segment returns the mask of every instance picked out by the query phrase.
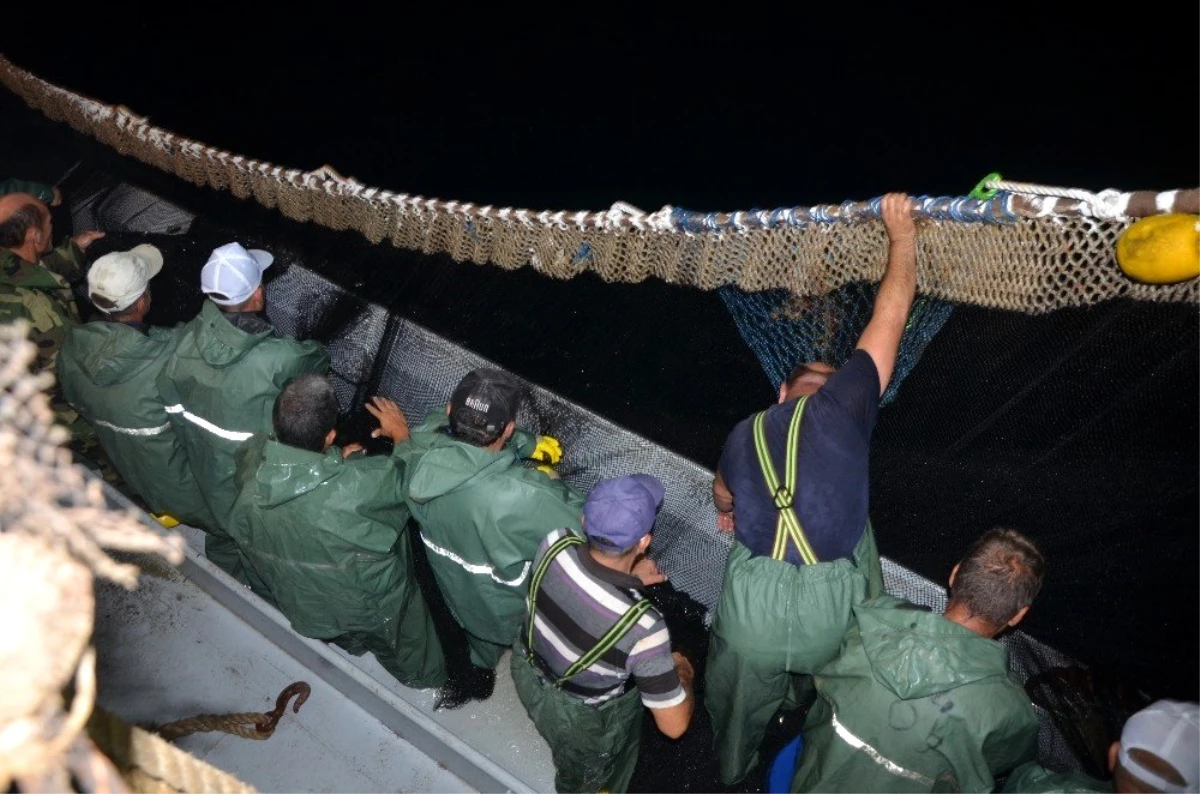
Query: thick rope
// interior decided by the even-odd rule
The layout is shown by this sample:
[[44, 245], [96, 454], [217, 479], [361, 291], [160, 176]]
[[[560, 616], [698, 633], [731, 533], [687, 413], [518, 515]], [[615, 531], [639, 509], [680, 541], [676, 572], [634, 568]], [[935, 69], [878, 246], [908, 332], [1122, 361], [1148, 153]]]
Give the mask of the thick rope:
[[263, 713], [231, 713], [219, 715], [204, 714], [172, 722], [156, 728], [154, 732], [169, 742], [193, 733], [217, 731], [233, 734], [247, 739], [262, 740], [269, 739], [273, 732], [265, 732], [270, 719], [268, 715]]
[[172, 740], [197, 732], [222, 731], [255, 740], [264, 740], [272, 736], [280, 720], [286, 712], [290, 698], [296, 697], [292, 712], [298, 712], [311, 693], [311, 688], [305, 681], [291, 683], [281, 691], [276, 700], [276, 707], [268, 713], [234, 713], [217, 715], [205, 714], [172, 722], [159, 727], [154, 731], [165, 739]]
[[[746, 293], [780, 289], [796, 296], [821, 296], [848, 284], [879, 281], [886, 261], [886, 236], [880, 219], [880, 198], [819, 206], [707, 213], [666, 206], [650, 214], [621, 201], [602, 211], [538, 211], [416, 196], [366, 186], [326, 165], [309, 173], [239, 156], [158, 128], [123, 106], [109, 106], [43, 81], [0, 56], [0, 83], [48, 116], [129, 156], [192, 183], [254, 201], [295, 221], [361, 233], [368, 241], [508, 269], [529, 266], [546, 276], [567, 280], [588, 269], [607, 281], [635, 283], [651, 278], [707, 290], [734, 286]], [[1164, 212], [1200, 212], [1200, 188], [1154, 193], [1091, 192], [1001, 182], [1030, 192], [1002, 191], [989, 198], [916, 196], [914, 213], [922, 226], [918, 246], [918, 292], [932, 298], [1034, 314], [1121, 298], [1167, 302], [1195, 302], [1200, 294], [1200, 280], [1166, 285], [1135, 283], [1120, 270], [1114, 252], [1116, 242], [1135, 217]]]
[[231, 794], [257, 791], [253, 787], [176, 747], [161, 737], [136, 726], [129, 725], [115, 716], [96, 708], [88, 725], [90, 736], [95, 743], [120, 769], [136, 792], [211, 792], [215, 794]]
[[[1129, 203], [1131, 194], [1113, 190], [1106, 190], [1096, 193], [1081, 189], [1057, 187], [1007, 181], [999, 179], [988, 181], [987, 186], [992, 189], [1034, 196], [1071, 199], [1079, 203], [1080, 207], [1086, 207], [1094, 217], [1112, 220], [1126, 217], [1125, 210]], [[1047, 205], [1043, 203], [1044, 211], [1048, 212]], [[1057, 206], [1056, 202], [1048, 206]]]
[[[132, 512], [118, 512], [109, 507], [98, 480], [87, 481], [63, 445], [67, 432], [55, 423], [46, 390], [53, 378], [47, 373], [30, 374], [36, 348], [27, 338], [27, 321], [0, 325], [0, 470], [0, 566], [0, 613], [5, 614], [5, 641], [0, 648], [0, 791], [53, 792], [78, 790], [100, 794], [150, 790], [236, 792], [253, 790], [140, 729], [111, 727], [102, 750], [90, 733], [101, 718], [94, 706], [96, 689], [95, 650], [89, 646], [94, 620], [94, 577], [101, 576], [131, 589], [137, 585], [138, 567], [109, 558], [105, 549], [136, 553], [153, 552], [176, 565], [182, 559], [181, 538], [164, 535]], [[155, 778], [173, 782], [172, 789], [141, 787], [120, 769], [142, 766]]]

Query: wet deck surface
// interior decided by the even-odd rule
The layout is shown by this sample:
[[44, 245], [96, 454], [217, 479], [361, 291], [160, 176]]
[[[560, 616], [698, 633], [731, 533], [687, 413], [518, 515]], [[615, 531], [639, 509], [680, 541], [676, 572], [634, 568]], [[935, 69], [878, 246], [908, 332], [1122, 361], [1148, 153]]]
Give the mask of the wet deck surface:
[[177, 740], [177, 746], [264, 792], [469, 792], [475, 790], [367, 713], [219, 605], [209, 595], [187, 580], [143, 576], [137, 592], [130, 593], [114, 585], [98, 585], [95, 642], [98, 652], [99, 705], [131, 723], [149, 726], [204, 714], [270, 711], [280, 690], [296, 680], [310, 683], [312, 693], [297, 713], [288, 711], [269, 740], [257, 741], [222, 732], [195, 733]]

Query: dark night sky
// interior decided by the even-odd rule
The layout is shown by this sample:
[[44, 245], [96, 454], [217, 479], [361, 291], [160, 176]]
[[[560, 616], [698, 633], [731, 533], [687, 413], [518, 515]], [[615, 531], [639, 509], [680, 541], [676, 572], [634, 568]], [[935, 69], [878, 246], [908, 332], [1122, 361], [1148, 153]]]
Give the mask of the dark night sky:
[[1093, 4], [1050, 3], [967, 11], [963, 5], [880, 10], [862, 6], [686, 6], [673, 13], [623, 10], [620, 6], [564, 5], [543, 13], [393, 6], [388, 21], [359, 11], [241, 15], [198, 14], [166, 23], [150, 12], [123, 21], [108, 9], [80, 10], [39, 37], [0, 36], [0, 49], [14, 62], [66, 87], [151, 117], [155, 124], [212, 145], [288, 167], [311, 169], [326, 163], [368, 184], [398, 192], [535, 209], [601, 209], [620, 199], [652, 211], [666, 204], [700, 210], [729, 210], [842, 202], [901, 189], [913, 194], [964, 195], [991, 170], [1015, 180], [1090, 189], [1167, 189], [1195, 185], [1199, 174], [1197, 11], [1113, 14]]

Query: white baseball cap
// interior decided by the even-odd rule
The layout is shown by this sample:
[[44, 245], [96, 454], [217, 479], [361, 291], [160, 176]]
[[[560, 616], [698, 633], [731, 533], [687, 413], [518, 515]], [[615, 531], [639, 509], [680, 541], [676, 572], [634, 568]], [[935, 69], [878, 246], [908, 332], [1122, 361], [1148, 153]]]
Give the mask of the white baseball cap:
[[111, 307], [96, 306], [104, 313], [120, 312], [134, 304], [145, 291], [151, 278], [160, 272], [164, 261], [161, 253], [155, 246], [144, 244], [127, 251], [109, 253], [98, 258], [89, 269], [87, 278], [89, 295], [98, 296], [112, 303]]
[[[1163, 792], [1184, 792], [1200, 790], [1200, 704], [1173, 700], [1160, 700], [1129, 717], [1122, 730], [1118, 756], [1122, 767], [1144, 782]], [[1145, 751], [1156, 756], [1176, 770], [1185, 782], [1182, 786], [1167, 780], [1138, 760], [1130, 751], [1135, 749]]]
[[257, 249], [247, 249], [238, 243], [234, 242], [215, 248], [201, 272], [201, 289], [215, 303], [222, 306], [235, 306], [249, 299], [261, 283], [261, 274], [273, 263], [273, 255], [266, 251]]

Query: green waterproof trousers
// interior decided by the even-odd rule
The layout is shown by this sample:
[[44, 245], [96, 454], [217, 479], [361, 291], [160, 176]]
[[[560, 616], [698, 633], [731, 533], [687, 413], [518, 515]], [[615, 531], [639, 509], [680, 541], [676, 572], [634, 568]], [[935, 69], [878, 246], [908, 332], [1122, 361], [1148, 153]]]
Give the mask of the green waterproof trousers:
[[397, 618], [375, 631], [359, 631], [349, 632], [328, 640], [355, 656], [369, 651], [386, 671], [406, 686], [417, 689], [441, 686], [447, 679], [444, 652], [432, 617], [419, 587], [414, 586], [409, 598], [405, 601]]
[[222, 529], [210, 529], [205, 532], [204, 541], [205, 557], [242, 584], [251, 584], [236, 542]]
[[735, 542], [728, 558], [722, 592], [712, 624], [707, 662], [705, 704], [712, 720], [720, 777], [723, 783], [730, 786], [742, 780], [758, 762], [758, 753], [770, 720], [786, 702], [796, 675], [810, 675], [836, 657], [843, 637], [851, 622], [853, 605], [882, 592], [882, 572], [873, 533], [869, 524], [854, 552], [854, 561], [844, 559], [801, 566], [761, 556], [754, 557], [744, 545]]
[[511, 655], [511, 671], [517, 693], [539, 732], [549, 744], [556, 770], [555, 785], [557, 792], [626, 792], [636, 765], [643, 719], [641, 698], [636, 688], [599, 706], [591, 706], [542, 680], [532, 662], [525, 657], [525, 647], [518, 642]]

